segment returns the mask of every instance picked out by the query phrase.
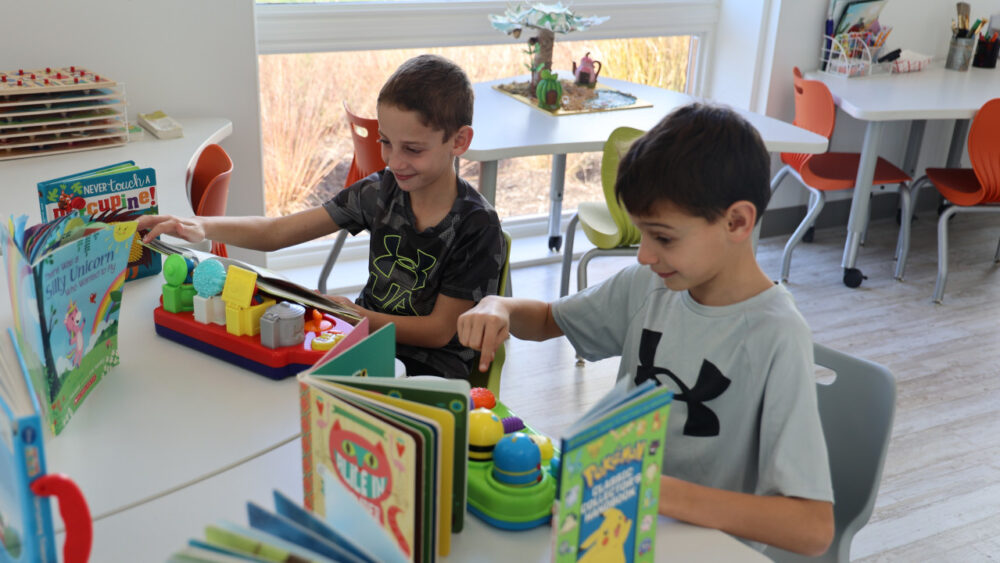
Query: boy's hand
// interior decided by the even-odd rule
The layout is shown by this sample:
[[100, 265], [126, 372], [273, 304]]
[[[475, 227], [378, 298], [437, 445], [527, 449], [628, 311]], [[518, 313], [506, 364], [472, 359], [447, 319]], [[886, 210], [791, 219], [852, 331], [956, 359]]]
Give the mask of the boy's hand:
[[178, 237], [192, 243], [198, 243], [206, 238], [204, 230], [199, 217], [180, 218], [168, 215], [143, 215], [138, 220], [138, 230], [150, 230], [143, 238], [143, 242], [150, 242], [161, 234], [167, 234]]
[[457, 333], [460, 341], [463, 345], [481, 351], [479, 371], [486, 371], [493, 360], [497, 349], [509, 336], [510, 322], [509, 313], [503, 299], [493, 296], [487, 296], [471, 309], [459, 316], [457, 324]]

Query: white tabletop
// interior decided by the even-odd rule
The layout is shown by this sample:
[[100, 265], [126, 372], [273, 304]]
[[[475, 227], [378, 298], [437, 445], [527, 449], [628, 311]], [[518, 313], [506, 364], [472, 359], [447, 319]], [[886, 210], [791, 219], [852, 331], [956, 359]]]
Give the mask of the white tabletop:
[[[168, 496], [96, 522], [94, 528], [94, 546], [91, 556], [92, 561], [163, 561], [172, 553], [184, 547], [189, 538], [204, 538], [204, 526], [224, 520], [247, 526], [246, 502], [251, 501], [273, 510], [272, 489], [278, 489], [293, 499], [302, 499], [301, 460], [301, 445], [294, 441], [218, 476], [203, 481]], [[549, 526], [544, 526], [527, 531], [514, 532], [498, 530], [467, 514], [464, 531], [452, 537], [452, 550], [446, 561], [523, 562], [549, 561]], [[657, 561], [768, 561], [763, 555], [722, 532], [689, 525], [661, 517], [657, 541]], [[142, 536], [142, 541], [122, 541]], [[60, 551], [63, 538], [60, 534]]]
[[232, 123], [226, 118], [177, 118], [182, 125], [184, 136], [176, 139], [161, 140], [146, 132], [141, 140], [130, 142], [122, 146], [4, 161], [0, 162], [0, 190], [4, 203], [4, 214], [28, 214], [29, 225], [40, 221], [39, 205], [36, 190], [37, 182], [43, 181], [128, 160], [134, 160], [138, 166], [153, 167], [157, 174], [158, 204], [160, 214], [193, 215], [187, 192], [186, 174], [205, 145], [218, 142], [232, 133]]
[[[617, 127], [628, 126], [647, 131], [673, 109], [697, 100], [687, 94], [610, 78], [600, 78], [601, 84], [635, 96], [654, 105], [650, 107], [555, 116], [496, 90], [492, 86], [527, 79], [528, 75], [475, 84], [474, 136], [470, 148], [462, 157], [474, 161], [491, 161], [522, 156], [600, 151], [612, 131]], [[758, 129], [769, 151], [778, 152], [820, 153], [826, 150], [827, 140], [821, 136], [776, 119], [744, 110], [736, 110]], [[562, 71], [560, 76], [570, 76], [569, 71]]]
[[[157, 304], [162, 277], [154, 276], [125, 284], [119, 334], [120, 365], [112, 369], [89, 395], [59, 436], [46, 435], [47, 472], [68, 474], [80, 486], [94, 518], [199, 478], [228, 465], [254, 455], [300, 432], [297, 388], [294, 377], [277, 382], [155, 335], [152, 312]], [[5, 276], [0, 281], [0, 327], [13, 327]]]
[[1000, 95], [1000, 70], [971, 67], [966, 71], [957, 71], [945, 69], [942, 62], [934, 62], [924, 71], [896, 74], [877, 74], [863, 77], [847, 78], [814, 71], [806, 73], [807, 78], [823, 81], [829, 88], [838, 106], [854, 118], [870, 121], [953, 119], [971, 119], [985, 102]]

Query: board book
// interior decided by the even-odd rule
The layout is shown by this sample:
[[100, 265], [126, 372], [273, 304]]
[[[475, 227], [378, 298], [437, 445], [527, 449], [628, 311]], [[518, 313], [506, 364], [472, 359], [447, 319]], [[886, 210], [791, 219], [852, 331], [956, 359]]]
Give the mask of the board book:
[[658, 516], [659, 488], [667, 421], [672, 395], [670, 391], [650, 381], [628, 390], [630, 378], [626, 378], [571, 426], [561, 441], [561, 466], [552, 524], [553, 560], [557, 562], [600, 561], [653, 562]]
[[[156, 173], [152, 167], [140, 167], [133, 161], [129, 160], [37, 183], [37, 188], [42, 221], [49, 221], [79, 209], [99, 220], [106, 222], [133, 221], [144, 215], [158, 214]], [[161, 255], [141, 244], [141, 236], [146, 233], [137, 231], [133, 241], [129, 259], [127, 281], [157, 274], [161, 271]]]
[[110, 224], [91, 220], [90, 216], [74, 213], [47, 223], [26, 227], [26, 217], [10, 218], [2, 230], [4, 260], [18, 350], [24, 359], [46, 424], [54, 434], [59, 434], [82, 403], [112, 367], [118, 365], [118, 319], [130, 248], [137, 224], [133, 221]]
[[40, 407], [25, 366], [13, 344], [14, 333], [9, 329], [0, 338], [0, 563], [14, 563], [44, 561], [56, 561], [55, 538], [50, 501], [45, 490], [48, 479], [57, 479], [74, 498], [60, 497], [60, 508], [83, 506], [83, 512], [62, 510], [67, 532], [67, 545], [86, 552], [77, 554], [86, 559], [91, 535], [91, 523], [85, 502], [77, 487], [65, 476], [47, 476], [44, 443], [45, 432], [39, 415]]
[[[374, 517], [410, 560], [431, 561], [450, 552], [450, 533], [462, 529], [465, 499], [468, 440], [468, 382], [463, 380], [393, 379], [394, 332], [389, 324], [350, 349], [300, 375], [305, 506], [322, 517], [336, 510], [327, 493], [334, 484], [346, 488]], [[371, 362], [379, 357], [390, 360], [380, 367]]]

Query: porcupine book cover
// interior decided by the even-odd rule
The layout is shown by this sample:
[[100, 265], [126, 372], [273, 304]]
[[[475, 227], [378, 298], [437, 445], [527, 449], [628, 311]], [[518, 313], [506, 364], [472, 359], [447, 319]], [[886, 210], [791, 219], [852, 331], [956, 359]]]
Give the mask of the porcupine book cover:
[[[97, 220], [109, 223], [137, 220], [140, 215], [158, 214], [156, 178], [155, 170], [150, 167], [139, 167], [134, 161], [129, 160], [37, 183], [39, 203], [42, 221], [50, 221], [79, 210]], [[159, 274], [162, 266], [161, 256], [139, 242], [143, 232], [136, 231], [130, 251], [126, 281]]]
[[10, 217], [2, 230], [3, 254], [18, 352], [23, 359], [40, 405], [44, 420], [54, 434], [59, 434], [83, 402], [112, 367], [118, 364], [118, 321], [129, 253], [137, 226], [135, 221], [105, 223], [77, 211], [47, 223], [26, 227], [26, 216]]

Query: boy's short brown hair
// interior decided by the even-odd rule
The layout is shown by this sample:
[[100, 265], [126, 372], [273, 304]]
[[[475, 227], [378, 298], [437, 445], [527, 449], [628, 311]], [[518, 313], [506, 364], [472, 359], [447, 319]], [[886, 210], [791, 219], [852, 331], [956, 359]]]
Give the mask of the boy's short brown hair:
[[632, 145], [620, 162], [616, 179], [615, 194], [630, 213], [641, 216], [650, 213], [657, 204], [667, 201], [690, 214], [714, 222], [736, 201], [747, 200], [755, 205], [759, 222], [770, 199], [770, 157], [757, 129], [730, 108], [699, 103], [693, 103], [674, 110]]
[[382, 87], [377, 98], [377, 104], [387, 103], [408, 111], [416, 111], [424, 125], [443, 131], [445, 141], [463, 126], [472, 126], [474, 95], [469, 78], [458, 65], [446, 58], [437, 55], [425, 54], [410, 59], [399, 66]]

